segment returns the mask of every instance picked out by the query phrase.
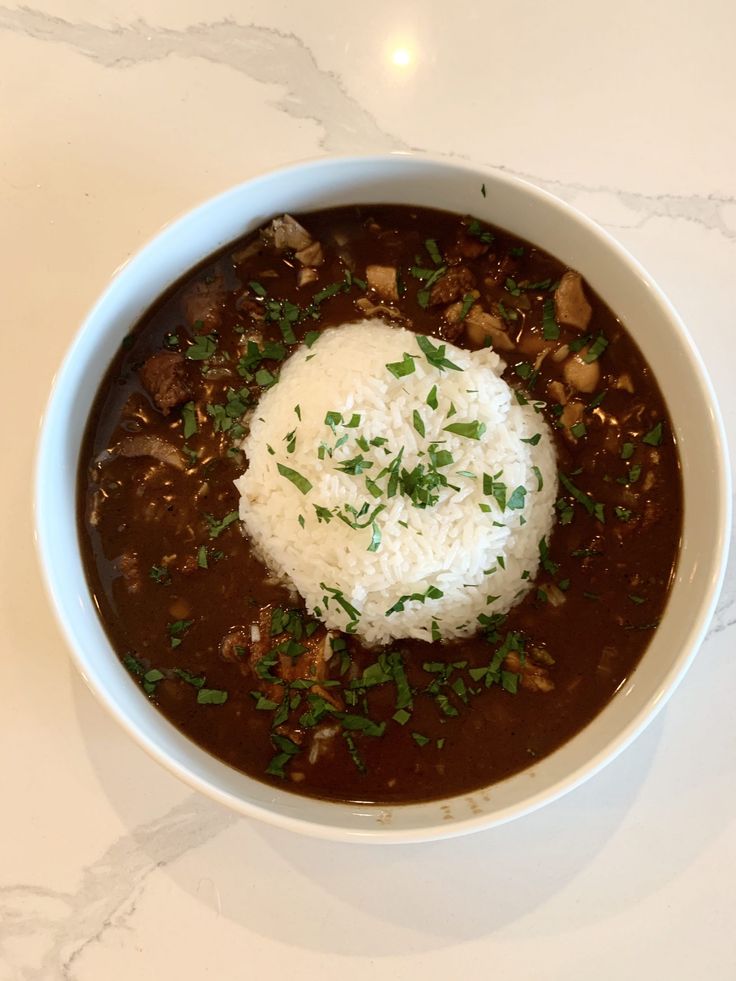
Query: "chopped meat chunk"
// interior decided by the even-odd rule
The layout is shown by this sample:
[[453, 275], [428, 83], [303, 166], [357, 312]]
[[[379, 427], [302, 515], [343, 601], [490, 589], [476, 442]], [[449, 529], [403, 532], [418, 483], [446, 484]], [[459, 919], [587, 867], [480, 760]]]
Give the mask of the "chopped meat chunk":
[[389, 300], [398, 301], [399, 298], [397, 276], [397, 271], [395, 267], [376, 265], [368, 265], [366, 268], [366, 279], [369, 287], [377, 293], [382, 299]]
[[278, 253], [292, 251], [300, 264], [305, 267], [318, 267], [324, 262], [324, 253], [321, 243], [313, 239], [312, 235], [297, 221], [289, 213], [274, 219], [261, 233], [262, 240]]
[[564, 408], [560, 417], [560, 422], [567, 430], [576, 423], [581, 421], [585, 407], [579, 399], [573, 399], [566, 403]]
[[549, 675], [548, 670], [542, 665], [534, 663], [529, 657], [522, 663], [517, 653], [512, 652], [505, 657], [504, 665], [506, 669], [520, 675], [519, 681], [522, 688], [531, 692], [547, 693], [553, 690], [555, 686]]
[[313, 244], [313, 239], [309, 232], [288, 213], [282, 216], [274, 218], [268, 226], [261, 232], [262, 238], [278, 252], [289, 250], [296, 252], [305, 249]]
[[302, 287], [315, 282], [318, 278], [318, 273], [316, 269], [309, 267], [302, 267], [297, 274], [297, 286]]
[[440, 278], [431, 289], [429, 299], [429, 307], [449, 303], [460, 299], [475, 287], [475, 278], [471, 270], [464, 266], [459, 265], [450, 268], [445, 275]]
[[459, 233], [456, 245], [456, 250], [459, 255], [465, 258], [472, 259], [477, 258], [488, 252], [490, 246], [482, 241], [476, 236], [470, 235], [463, 226]]
[[201, 324], [204, 331], [210, 331], [219, 327], [222, 319], [222, 309], [226, 294], [224, 279], [220, 273], [194, 283], [186, 292], [182, 300], [183, 314], [187, 323], [191, 327]]
[[568, 385], [579, 392], [592, 393], [600, 382], [600, 368], [597, 360], [589, 363], [584, 360], [589, 347], [583, 347], [580, 351], [568, 359], [563, 366], [563, 375]]
[[262, 250], [262, 245], [260, 239], [256, 239], [247, 246], [232, 253], [231, 258], [234, 265], [238, 265], [244, 262], [248, 259], [258, 254]]
[[545, 357], [554, 349], [554, 342], [549, 342], [540, 334], [524, 331], [521, 336], [518, 342], [517, 347], [520, 353], [536, 359], [541, 355]]
[[181, 353], [161, 351], [153, 355], [141, 366], [139, 374], [142, 385], [151, 396], [156, 407], [166, 416], [170, 409], [192, 398], [192, 391], [185, 359]]
[[504, 323], [501, 318], [484, 311], [477, 303], [472, 306], [462, 322], [460, 318], [463, 304], [459, 301], [444, 309], [444, 315], [449, 324], [464, 323], [470, 342], [477, 347], [483, 347], [489, 339], [493, 347], [502, 350], [513, 350], [515, 345], [506, 332]]
[[246, 291], [239, 296], [236, 301], [236, 308], [239, 312], [248, 316], [255, 321], [262, 322], [265, 320], [266, 312], [263, 305], [253, 298], [250, 292]]
[[[518, 262], [512, 257], [507, 254], [503, 254], [499, 260], [494, 254], [488, 257], [489, 264], [495, 264], [496, 268], [491, 268], [485, 279], [486, 285], [493, 286], [498, 286], [504, 284], [507, 278], [513, 277], [517, 274], [518, 266]], [[519, 305], [525, 298], [523, 295], [519, 297], [514, 297], [514, 304]]]
[[[301, 643], [308, 649], [297, 658], [293, 658], [286, 654], [281, 654], [278, 673], [284, 681], [289, 682], [300, 680], [307, 680], [319, 682], [326, 679], [326, 666], [327, 662], [326, 649], [329, 643], [329, 633], [319, 629], [311, 638], [303, 638]], [[318, 684], [314, 684], [311, 689], [312, 693], [320, 696], [339, 710], [343, 708], [341, 700], [333, 694], [331, 689], [325, 688]]]
[[220, 652], [223, 658], [236, 663], [243, 664], [244, 655], [250, 650], [251, 644], [251, 636], [247, 634], [245, 628], [239, 627], [230, 631], [222, 640], [220, 646]]
[[574, 436], [570, 431], [571, 427], [582, 420], [585, 406], [581, 401], [574, 399], [565, 404], [564, 408], [559, 420], [564, 429], [564, 435], [570, 439], [575, 440]]
[[586, 331], [592, 315], [592, 308], [587, 299], [583, 290], [582, 278], [578, 272], [568, 269], [563, 275], [555, 291], [554, 298], [556, 319], [560, 323], [581, 331]]
[[313, 241], [308, 245], [295, 253], [295, 258], [305, 267], [316, 267], [321, 265], [324, 261], [324, 255], [322, 245], [317, 241]]
[[[285, 684], [263, 681], [259, 683], [266, 697], [277, 703], [281, 703], [290, 682], [305, 680], [315, 682], [310, 689], [311, 693], [322, 697], [335, 708], [341, 711], [344, 707], [341, 700], [331, 689], [318, 684], [327, 678], [327, 663], [330, 653], [330, 634], [323, 629], [317, 631], [309, 638], [303, 637], [299, 643], [307, 649], [296, 658], [280, 652], [277, 662], [270, 667], [270, 673], [277, 676]], [[272, 635], [271, 610], [267, 608], [260, 613], [258, 624], [251, 628], [251, 637], [247, 638], [242, 628], [237, 628], [225, 637], [221, 645], [221, 654], [232, 659], [234, 648], [246, 641], [249, 650], [248, 667], [258, 677], [257, 666], [263, 657], [289, 637], [285, 634]]]
[[566, 387], [560, 382], [555, 380], [548, 383], [547, 390], [550, 397], [561, 405], [566, 405], [569, 399], [569, 396]]

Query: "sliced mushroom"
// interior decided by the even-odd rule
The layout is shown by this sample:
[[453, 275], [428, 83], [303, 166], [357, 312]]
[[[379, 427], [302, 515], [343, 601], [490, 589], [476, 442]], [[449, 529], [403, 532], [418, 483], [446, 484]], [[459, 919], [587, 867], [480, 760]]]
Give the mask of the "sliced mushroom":
[[566, 383], [579, 392], [592, 393], [600, 382], [600, 368], [597, 360], [589, 363], [584, 360], [588, 350], [587, 345], [566, 361], [563, 368], [563, 373]]
[[560, 323], [581, 331], [586, 331], [592, 315], [592, 308], [584, 294], [582, 278], [579, 273], [573, 270], [567, 270], [563, 275], [555, 291], [554, 298], [556, 319]]
[[368, 286], [378, 294], [382, 299], [389, 300], [398, 301], [399, 297], [398, 289], [397, 272], [396, 267], [386, 266], [371, 264], [366, 267], [366, 278]]

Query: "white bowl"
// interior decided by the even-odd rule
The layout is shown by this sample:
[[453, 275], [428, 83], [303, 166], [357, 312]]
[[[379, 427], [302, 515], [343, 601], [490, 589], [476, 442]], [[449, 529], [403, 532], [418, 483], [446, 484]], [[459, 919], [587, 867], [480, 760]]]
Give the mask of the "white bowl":
[[[705, 634], [722, 581], [730, 529], [730, 477], [721, 418], [703, 364], [676, 312], [643, 268], [601, 228], [553, 196], [525, 182], [477, 166], [421, 156], [398, 154], [374, 157], [325, 159], [300, 164], [255, 178], [207, 202], [169, 226], [119, 271], [81, 328], [59, 372], [48, 405], [38, 453], [36, 493], [37, 539], [49, 593], [76, 663], [89, 687], [132, 737], [156, 759], [195, 788], [246, 815], [323, 838], [385, 842], [420, 841], [448, 837], [500, 824], [553, 800], [591, 776], [629, 744], [656, 714], [683, 676]], [[584, 730], [551, 755], [518, 774], [479, 792], [435, 802], [390, 807], [354, 806], [308, 799], [274, 788], [238, 772], [204, 752], [170, 724], [135, 685], [111, 648], [88, 590], [79, 550], [75, 509], [77, 467], [83, 430], [98, 386], [124, 335], [166, 288], [203, 259], [278, 213], [370, 202], [414, 204], [473, 214], [535, 243], [578, 270], [628, 327], [654, 370], [670, 411], [683, 468], [685, 515], [679, 563], [667, 610], [640, 665], [603, 711]]]

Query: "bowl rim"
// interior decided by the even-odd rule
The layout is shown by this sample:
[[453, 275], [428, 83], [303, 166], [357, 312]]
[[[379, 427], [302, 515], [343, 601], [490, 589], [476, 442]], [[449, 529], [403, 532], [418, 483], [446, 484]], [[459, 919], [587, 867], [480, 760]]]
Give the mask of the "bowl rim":
[[[245, 815], [285, 829], [328, 840], [392, 843], [422, 842], [455, 837], [502, 824], [532, 812], [566, 794], [590, 778], [624, 750], [658, 714], [684, 677], [702, 642], [714, 612], [724, 577], [730, 541], [732, 517], [731, 476], [725, 429], [716, 394], [700, 354], [674, 306], [640, 262], [607, 231], [575, 207], [529, 181], [497, 168], [438, 154], [398, 151], [386, 154], [343, 154], [304, 159], [278, 168], [268, 168], [180, 213], [147, 239], [128, 259], [118, 266], [77, 330], [53, 379], [36, 442], [33, 501], [35, 547], [46, 592], [70, 654], [88, 688], [118, 723], [151, 757], [196, 790]], [[443, 167], [476, 179], [514, 186], [535, 201], [541, 200], [566, 213], [590, 235], [598, 239], [628, 271], [644, 281], [680, 341], [693, 376], [710, 411], [710, 435], [718, 467], [715, 491], [717, 503], [713, 519], [717, 527], [717, 549], [711, 557], [712, 570], [708, 586], [678, 653], [648, 702], [611, 738], [599, 752], [549, 786], [517, 803], [493, 812], [456, 819], [451, 824], [399, 829], [388, 827], [349, 828], [341, 824], [322, 823], [272, 810], [239, 796], [183, 766], [138, 728], [116, 701], [115, 692], [100, 679], [89, 656], [79, 649], [67, 610], [58, 596], [57, 577], [63, 574], [50, 559], [53, 525], [49, 518], [50, 490], [44, 477], [53, 429], [52, 423], [63, 381], [75, 362], [82, 338], [89, 335], [103, 313], [108, 295], [160, 248], [160, 240], [220, 204], [264, 180], [284, 179], [313, 170], [326, 172], [357, 165], [369, 166], [396, 165], [400, 159], [415, 167]], [[329, 801], [324, 803], [335, 816], [355, 808]], [[396, 809], [423, 805], [368, 805]]]

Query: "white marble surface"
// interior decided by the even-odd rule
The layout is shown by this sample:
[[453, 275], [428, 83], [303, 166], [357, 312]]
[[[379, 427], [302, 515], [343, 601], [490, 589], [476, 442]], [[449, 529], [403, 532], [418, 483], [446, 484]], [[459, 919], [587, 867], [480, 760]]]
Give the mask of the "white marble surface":
[[[735, 6], [728, 0], [514, 2], [375, 0], [367, 6], [326, 2], [191, 0], [30, 0], [31, 6], [0, 5], [0, 247], [2, 260], [3, 448], [0, 620], [3, 678], [0, 834], [0, 979], [318, 978], [445, 978], [466, 975], [526, 979], [736, 979], [736, 731], [732, 699], [736, 686], [736, 577], [733, 564], [712, 630], [687, 679], [650, 729], [599, 777], [546, 810], [496, 831], [442, 844], [376, 850], [309, 841], [241, 819], [187, 790], [146, 758], [100, 710], [72, 669], [44, 598], [33, 551], [30, 484], [37, 425], [54, 371], [80, 320], [115, 268], [165, 222], [198, 201], [271, 165], [322, 153], [417, 148], [461, 155], [529, 177], [575, 204], [609, 229], [654, 273], [688, 322], [720, 395], [733, 455], [736, 426], [733, 349], [736, 222]], [[408, 52], [408, 66], [393, 63], [397, 48]]]

